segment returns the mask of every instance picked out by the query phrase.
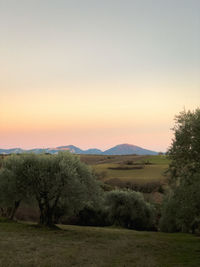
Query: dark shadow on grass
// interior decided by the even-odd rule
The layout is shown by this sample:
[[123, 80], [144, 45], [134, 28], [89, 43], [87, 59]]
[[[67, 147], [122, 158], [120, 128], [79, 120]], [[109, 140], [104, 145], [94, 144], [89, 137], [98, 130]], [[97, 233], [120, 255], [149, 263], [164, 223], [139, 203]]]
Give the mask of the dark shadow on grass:
[[59, 230], [63, 230], [61, 228], [56, 225], [48, 226], [40, 224], [34, 224], [30, 225], [30, 226], [37, 229], [46, 230], [54, 230], [52, 231]]
[[0, 217], [0, 223], [16, 223], [16, 221], [14, 220], [12, 220], [8, 218], [4, 217]]

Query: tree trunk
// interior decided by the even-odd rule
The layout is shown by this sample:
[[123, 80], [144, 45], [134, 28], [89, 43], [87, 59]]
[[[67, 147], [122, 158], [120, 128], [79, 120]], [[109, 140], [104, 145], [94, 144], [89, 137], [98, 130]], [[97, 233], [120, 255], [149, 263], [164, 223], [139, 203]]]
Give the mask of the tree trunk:
[[54, 209], [51, 208], [47, 205], [41, 203], [41, 202], [37, 203], [39, 204], [40, 212], [40, 224], [48, 227], [53, 227], [54, 225], [53, 221]]
[[17, 201], [15, 201], [14, 206], [12, 210], [10, 215], [10, 219], [13, 220], [13, 219], [20, 204], [21, 200]]

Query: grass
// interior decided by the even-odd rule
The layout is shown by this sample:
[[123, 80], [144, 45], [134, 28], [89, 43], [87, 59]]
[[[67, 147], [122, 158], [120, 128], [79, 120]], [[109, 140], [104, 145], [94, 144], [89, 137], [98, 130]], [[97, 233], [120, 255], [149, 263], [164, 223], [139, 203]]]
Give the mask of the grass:
[[167, 169], [167, 165], [160, 165], [162, 164], [154, 165], [145, 165], [143, 169], [118, 170], [110, 169], [108, 168], [113, 168], [118, 166], [117, 164], [113, 164], [105, 163], [107, 164], [102, 164], [94, 165], [93, 167], [97, 173], [105, 173], [105, 178], [104, 176], [103, 181], [106, 181], [112, 178], [119, 178], [120, 180], [128, 182], [128, 181], [140, 183], [146, 183], [150, 182], [161, 181], [165, 179], [164, 175], [163, 175], [165, 170]]
[[137, 155], [96, 155], [91, 155], [81, 154], [83, 155], [79, 155], [80, 159], [85, 163], [91, 165], [107, 163], [121, 163], [127, 161], [134, 161], [132, 162], [144, 161], [148, 160], [153, 161], [158, 163], [162, 161], [164, 164], [168, 162], [167, 158], [166, 156], [162, 156], [156, 155], [158, 156]]
[[131, 230], [111, 228], [68, 226], [69, 225], [61, 226], [62, 230], [50, 230], [37, 227], [33, 225], [18, 223], [2, 222], [0, 225], [0, 266], [53, 266], [119, 266], [143, 266], [147, 267], [156, 266], [200, 266], [200, 238], [189, 234], [170, 234], [151, 232], [139, 232]]
[[161, 164], [168, 165], [170, 161], [169, 160], [166, 155], [157, 155], [153, 156], [147, 155], [109, 155], [111, 156], [105, 155], [92, 155], [82, 154], [78, 156], [82, 159], [80, 160], [87, 164], [92, 165], [108, 163], [120, 163], [128, 161], [138, 162], [142, 162], [149, 161], [150, 163], [157, 164]]
[[[164, 173], [168, 167], [169, 161], [166, 156], [137, 156], [133, 155], [121, 156], [97, 156], [87, 155], [87, 157], [84, 156], [82, 159], [83, 160], [92, 166], [96, 173], [102, 175], [101, 180], [105, 182], [106, 181], [114, 178], [118, 178], [124, 182], [132, 182], [142, 184], [152, 182], [164, 181], [165, 179]], [[145, 167], [141, 169], [133, 169], [134, 165], [135, 164], [140, 164]], [[112, 168], [118, 168], [121, 166], [126, 166], [127, 169], [121, 170]], [[129, 164], [127, 166], [127, 162], [133, 162], [133, 165]], [[146, 165], [143, 163], [150, 163]]]
[[169, 165], [170, 161], [167, 156], [163, 155], [158, 155], [154, 156], [146, 156], [146, 160], [147, 160], [151, 163], [159, 165], [161, 164], [162, 165]]
[[[162, 192], [158, 190], [162, 189], [162, 190], [167, 188], [167, 180], [164, 174], [167, 169], [170, 162], [168, 158], [164, 155], [148, 156], [124, 155], [126, 156], [97, 156], [87, 155], [84, 159], [87, 164], [90, 164], [94, 170], [98, 175], [100, 180], [108, 184], [112, 188], [122, 188], [128, 186], [134, 190], [138, 190], [144, 193], [145, 200], [155, 203], [161, 203], [163, 198]], [[141, 169], [137, 169], [137, 167], [142, 167]], [[162, 187], [161, 189], [160, 184]]]

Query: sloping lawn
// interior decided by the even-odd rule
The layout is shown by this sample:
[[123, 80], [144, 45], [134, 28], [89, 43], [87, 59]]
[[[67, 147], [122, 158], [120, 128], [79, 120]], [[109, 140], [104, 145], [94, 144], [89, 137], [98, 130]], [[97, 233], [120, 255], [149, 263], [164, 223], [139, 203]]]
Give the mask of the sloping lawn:
[[68, 226], [60, 226], [63, 230], [51, 230], [40, 228], [36, 226], [22, 223], [16, 223], [0, 222], [0, 266], [87, 266], [163, 266], [200, 266], [200, 237], [187, 234], [171, 234], [148, 232], [139, 232], [131, 230], [111, 228]]

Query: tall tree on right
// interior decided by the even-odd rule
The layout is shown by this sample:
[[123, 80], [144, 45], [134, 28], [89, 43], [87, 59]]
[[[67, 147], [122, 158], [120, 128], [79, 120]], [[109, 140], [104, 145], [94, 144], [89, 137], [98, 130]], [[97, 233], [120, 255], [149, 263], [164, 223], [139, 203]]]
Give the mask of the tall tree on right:
[[170, 191], [166, 200], [163, 206], [163, 211], [160, 225], [162, 231], [174, 231], [193, 232], [200, 227], [200, 150], [200, 109], [198, 108], [194, 111], [185, 111], [185, 110], [175, 117], [174, 136], [171, 146], [168, 152], [169, 157], [171, 161], [168, 171], [170, 186]]
[[181, 181], [185, 181], [192, 182], [192, 178], [195, 173], [200, 173], [200, 110], [199, 108], [192, 112], [190, 111], [186, 112], [185, 110], [175, 117], [174, 136], [171, 146], [168, 152], [171, 162], [169, 169], [170, 177], [170, 181], [176, 183]]

